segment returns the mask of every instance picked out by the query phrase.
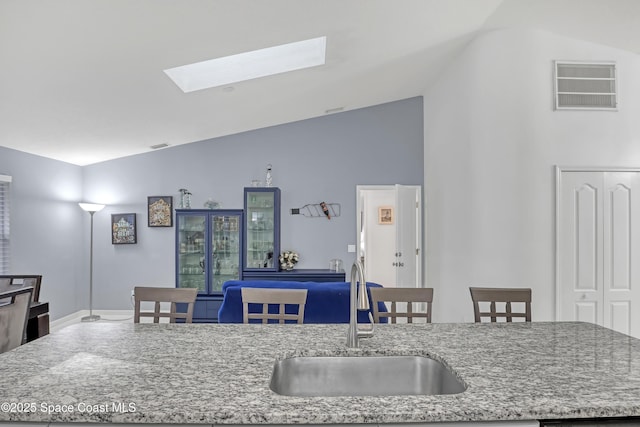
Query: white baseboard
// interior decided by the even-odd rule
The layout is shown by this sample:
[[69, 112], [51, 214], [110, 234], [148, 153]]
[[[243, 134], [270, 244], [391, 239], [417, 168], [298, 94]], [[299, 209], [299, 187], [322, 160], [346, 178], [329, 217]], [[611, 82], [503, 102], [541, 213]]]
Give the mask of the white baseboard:
[[[101, 316], [100, 322], [107, 322], [111, 321], [118, 322], [129, 322], [133, 323], [133, 310], [93, 310], [93, 314]], [[89, 310], [81, 310], [51, 322], [49, 331], [54, 332], [70, 325], [78, 323], [81, 323], [81, 318], [89, 315]]]

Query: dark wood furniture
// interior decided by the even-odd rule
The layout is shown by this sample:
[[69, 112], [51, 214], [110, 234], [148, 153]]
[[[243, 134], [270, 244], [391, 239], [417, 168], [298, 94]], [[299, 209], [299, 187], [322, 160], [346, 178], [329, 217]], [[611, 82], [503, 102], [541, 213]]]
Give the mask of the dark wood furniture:
[[18, 289], [0, 292], [0, 354], [9, 351], [23, 344], [26, 340], [25, 334], [33, 288], [31, 287], [22, 287]]
[[[480, 323], [482, 317], [489, 317], [492, 322], [496, 322], [498, 318], [503, 318], [508, 322], [512, 322], [513, 318], [523, 318], [527, 322], [531, 322], [531, 299], [532, 292], [530, 288], [491, 288], [469, 287], [474, 308], [475, 323]], [[524, 311], [517, 312], [513, 312], [513, 303], [520, 303], [524, 305]], [[497, 311], [497, 303], [504, 304], [505, 310], [502, 312]], [[489, 311], [482, 311], [481, 304], [489, 303]]]
[[0, 292], [4, 289], [17, 289], [18, 285], [25, 286], [23, 287], [31, 286], [33, 289], [32, 297], [32, 301], [36, 302], [39, 301], [40, 290], [42, 281], [42, 275], [0, 275]]
[[[375, 323], [380, 323], [380, 318], [386, 317], [391, 319], [391, 323], [396, 323], [397, 318], [406, 318], [408, 323], [413, 323], [413, 318], [425, 318], [426, 323], [431, 323], [431, 319], [433, 296], [433, 288], [371, 288], [370, 291], [372, 303], [372, 310]], [[383, 312], [379, 310], [379, 302], [390, 302], [389, 312]], [[426, 304], [426, 311], [414, 311], [414, 304], [422, 303]], [[401, 312], [398, 311], [397, 303], [406, 303], [406, 312]]]
[[31, 304], [28, 317], [27, 330], [27, 342], [49, 334], [50, 328], [49, 306], [48, 302], [40, 302], [39, 298], [42, 280], [42, 275], [0, 275], [0, 293], [16, 290], [26, 287], [30, 287], [33, 289], [32, 293]]
[[27, 325], [27, 332], [26, 334], [27, 342], [29, 342], [49, 334], [50, 332], [49, 307], [49, 302], [31, 302]]

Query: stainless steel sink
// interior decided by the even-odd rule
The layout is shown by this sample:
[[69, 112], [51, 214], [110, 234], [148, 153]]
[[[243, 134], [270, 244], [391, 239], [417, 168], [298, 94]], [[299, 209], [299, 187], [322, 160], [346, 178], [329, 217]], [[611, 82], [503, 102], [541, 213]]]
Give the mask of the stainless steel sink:
[[276, 393], [289, 396], [379, 396], [402, 395], [432, 395], [461, 393], [466, 390], [466, 386], [458, 377], [439, 361], [423, 356], [349, 356], [331, 357], [320, 356], [316, 357], [294, 357], [276, 361], [271, 378], [270, 387]]

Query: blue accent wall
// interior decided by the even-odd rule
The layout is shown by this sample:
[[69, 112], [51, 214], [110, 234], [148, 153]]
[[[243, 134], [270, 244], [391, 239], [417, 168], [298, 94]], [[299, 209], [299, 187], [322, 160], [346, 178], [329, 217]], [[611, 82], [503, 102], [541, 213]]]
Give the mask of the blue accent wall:
[[[172, 286], [174, 281], [174, 228], [147, 228], [146, 202], [148, 196], [171, 195], [178, 207], [180, 187], [192, 191], [192, 207], [200, 209], [209, 198], [216, 200], [226, 209], [242, 208], [243, 188], [256, 179], [264, 182], [267, 164], [273, 166], [273, 184], [282, 190], [282, 222], [281, 245], [283, 250], [296, 250], [301, 256], [298, 268], [328, 268], [330, 258], [341, 258], [348, 267], [356, 255], [347, 251], [347, 244], [356, 244], [356, 184], [407, 184], [422, 185], [424, 173], [422, 96], [395, 102], [173, 147], [82, 167], [6, 149], [0, 147], [0, 173], [14, 176], [12, 215], [14, 273], [42, 273], [44, 277], [42, 294], [52, 302], [52, 319], [88, 308], [88, 244], [89, 218], [75, 203], [81, 200], [108, 204], [105, 209], [95, 214], [94, 257], [94, 309], [131, 309], [130, 290], [137, 285]], [[136, 213], [138, 225], [137, 245], [111, 245], [110, 216], [114, 213]], [[341, 216], [330, 219], [290, 215], [290, 209], [322, 201], [341, 204]]]

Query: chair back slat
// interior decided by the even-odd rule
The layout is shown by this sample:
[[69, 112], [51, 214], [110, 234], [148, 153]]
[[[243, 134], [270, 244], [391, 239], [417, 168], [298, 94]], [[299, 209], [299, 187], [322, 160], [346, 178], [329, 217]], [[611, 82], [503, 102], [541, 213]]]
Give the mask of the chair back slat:
[[[283, 324], [287, 321], [294, 321], [300, 324], [303, 323], [307, 294], [307, 289], [283, 289], [242, 287], [241, 291], [243, 311], [243, 323], [248, 323], [252, 319], [258, 319], [265, 323], [269, 323], [269, 320], [277, 320], [279, 324]], [[261, 304], [261, 312], [249, 312], [249, 304]], [[287, 305], [293, 306], [297, 304], [297, 313], [286, 313], [285, 309]], [[273, 313], [269, 312], [269, 305], [273, 306], [278, 305], [278, 313]]]
[[4, 304], [0, 306], [0, 353], [4, 353], [21, 345], [26, 341], [26, 327], [28, 319], [29, 310], [32, 299], [33, 288], [29, 287], [23, 287], [14, 291], [3, 292], [1, 298]]
[[[490, 318], [491, 322], [497, 322], [499, 318], [504, 318], [506, 322], [511, 322], [515, 318], [523, 318], [527, 322], [531, 322], [531, 310], [532, 292], [530, 288], [499, 288], [469, 287], [474, 309], [474, 319], [476, 323], [480, 323], [483, 318]], [[512, 303], [520, 303], [524, 304], [524, 312], [513, 312]], [[489, 303], [489, 311], [482, 311], [481, 303]], [[504, 304], [505, 309], [502, 313], [497, 310], [497, 303]]]
[[[381, 318], [385, 317], [390, 319], [391, 323], [396, 323], [397, 318], [406, 318], [407, 323], [413, 323], [413, 318], [425, 318], [427, 323], [431, 323], [431, 319], [433, 296], [433, 288], [384, 288], [372, 287], [370, 290], [374, 322], [379, 323]], [[390, 312], [380, 311], [378, 304], [381, 302], [385, 303], [390, 302]], [[426, 305], [426, 312], [414, 311], [414, 304], [420, 304], [422, 303]], [[407, 307], [406, 312], [399, 312], [397, 305], [398, 302], [406, 303]]]
[[[134, 314], [134, 323], [140, 323], [140, 318], [145, 317], [149, 317], [153, 318], [153, 323], [159, 323], [160, 318], [168, 318], [170, 323], [175, 323], [176, 319], [184, 319], [186, 323], [192, 323], [194, 306], [198, 291], [196, 288], [176, 288], [142, 287], [138, 286], [134, 288], [134, 299], [135, 303]], [[154, 311], [141, 311], [141, 302], [154, 302]], [[176, 303], [182, 303], [187, 304], [187, 312], [177, 312]], [[170, 303], [170, 308], [168, 312], [161, 312], [161, 303]]]
[[42, 280], [42, 275], [0, 275], [0, 289], [7, 289], [11, 286], [16, 286], [21, 284], [24, 287], [33, 287], [32, 298], [32, 302], [39, 302], [39, 298]]

